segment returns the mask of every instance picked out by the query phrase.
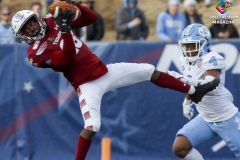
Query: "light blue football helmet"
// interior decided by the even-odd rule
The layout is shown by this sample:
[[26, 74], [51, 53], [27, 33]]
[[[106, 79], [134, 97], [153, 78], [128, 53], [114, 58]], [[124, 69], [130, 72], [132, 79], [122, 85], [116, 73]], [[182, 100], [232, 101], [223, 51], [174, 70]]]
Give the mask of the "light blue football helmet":
[[[210, 31], [203, 25], [202, 24], [194, 23], [195, 24], [188, 25], [183, 31], [180, 39], [178, 42], [179, 48], [181, 49], [182, 53], [185, 58], [187, 62], [193, 62], [197, 60], [202, 57], [202, 56], [208, 52], [211, 45], [211, 42], [212, 40]], [[196, 49], [195, 50], [187, 51], [185, 45], [187, 44], [190, 44], [195, 43], [196, 47]], [[198, 54], [194, 56], [190, 56], [192, 55], [192, 52], [197, 52], [198, 50]]]

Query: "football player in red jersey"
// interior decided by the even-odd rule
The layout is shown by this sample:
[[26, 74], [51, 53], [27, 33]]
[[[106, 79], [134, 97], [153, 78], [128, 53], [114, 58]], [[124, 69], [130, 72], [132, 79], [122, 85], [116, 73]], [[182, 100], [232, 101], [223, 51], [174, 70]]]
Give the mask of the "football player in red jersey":
[[79, 28], [95, 22], [98, 17], [91, 10], [71, 0], [67, 0], [68, 3], [72, 3], [81, 9], [81, 16], [72, 22], [72, 14], [71, 10], [67, 10], [63, 13], [59, 9], [59, 15], [57, 19], [50, 18], [41, 18], [34, 12], [27, 10], [23, 10], [16, 13], [12, 19], [12, 28], [17, 38], [23, 42], [30, 44], [28, 51], [28, 60], [33, 66], [43, 68], [51, 68], [55, 71], [63, 73], [65, 77], [75, 89], [78, 94], [81, 110], [84, 121], [84, 128], [79, 136], [76, 152], [76, 160], [84, 160], [91, 145], [92, 140], [96, 132], [98, 132], [101, 126], [100, 105], [103, 94], [112, 89], [121, 87], [144, 81], [150, 81], [160, 87], [173, 89], [190, 95], [192, 101], [198, 103], [206, 93], [214, 89], [219, 84], [219, 79], [215, 79], [207, 83], [196, 86], [185, 84], [179, 80], [163, 72], [157, 71], [154, 66], [150, 64], [122, 63], [118, 63], [106, 65], [81, 41], [75, 36], [71, 30], [73, 28]]

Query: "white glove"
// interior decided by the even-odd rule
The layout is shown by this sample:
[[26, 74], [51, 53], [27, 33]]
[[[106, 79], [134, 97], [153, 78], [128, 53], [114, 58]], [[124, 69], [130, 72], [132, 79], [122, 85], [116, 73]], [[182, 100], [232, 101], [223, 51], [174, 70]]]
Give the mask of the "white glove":
[[183, 75], [179, 73], [174, 71], [169, 71], [168, 69], [167, 73], [172, 76], [178, 79], [184, 78], [183, 77]]
[[191, 106], [194, 104], [190, 101], [192, 100], [187, 100], [185, 97], [183, 104], [182, 103], [183, 109], [183, 114], [187, 119], [191, 120], [192, 116], [193, 118], [194, 112], [194, 110]]

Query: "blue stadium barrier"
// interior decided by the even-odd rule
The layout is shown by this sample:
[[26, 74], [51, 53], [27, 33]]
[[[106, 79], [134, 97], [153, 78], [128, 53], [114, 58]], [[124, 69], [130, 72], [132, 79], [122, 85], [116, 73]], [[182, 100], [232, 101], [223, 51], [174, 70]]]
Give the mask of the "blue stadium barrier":
[[[27, 60], [26, 52], [28, 45], [16, 44], [14, 45], [0, 45], [0, 80], [1, 88], [0, 93], [1, 97], [0, 102], [0, 160], [73, 160], [78, 136], [83, 127], [83, 120], [80, 111], [77, 95], [68, 82], [66, 81], [61, 73], [57, 73], [49, 69], [41, 69], [32, 67]], [[184, 97], [182, 93], [168, 89], [161, 89], [148, 82], [144, 82], [134, 85], [114, 90], [107, 93], [103, 97], [101, 110], [102, 118], [102, 125], [94, 140], [88, 155], [87, 160], [100, 160], [101, 148], [101, 139], [104, 137], [110, 137], [112, 141], [112, 152], [111, 156], [112, 160], [177, 160], [172, 151], [172, 144], [174, 140], [176, 132], [188, 121], [182, 114], [182, 101]], [[155, 65], [157, 69], [164, 71], [169, 70], [179, 70], [178, 62], [179, 54], [177, 43], [168, 44], [157, 42], [93, 42], [87, 44], [97, 56], [99, 56], [106, 64], [121, 62], [148, 63]], [[235, 106], [240, 106], [240, 75], [240, 58], [239, 54], [240, 48], [240, 41], [220, 41], [214, 43], [212, 49], [221, 53], [226, 58], [226, 87], [233, 93]], [[207, 160], [232, 160], [236, 159], [233, 153], [224, 145], [213, 151], [212, 147], [217, 145], [222, 139], [216, 138], [196, 147]]]

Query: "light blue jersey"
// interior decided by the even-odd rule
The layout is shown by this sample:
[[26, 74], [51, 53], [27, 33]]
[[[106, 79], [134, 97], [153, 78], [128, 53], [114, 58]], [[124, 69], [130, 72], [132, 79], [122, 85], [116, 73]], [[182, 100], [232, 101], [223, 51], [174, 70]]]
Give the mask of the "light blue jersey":
[[223, 57], [217, 53], [213, 51], [210, 52], [204, 55], [198, 60], [189, 65], [182, 56], [180, 59], [181, 65], [181, 69], [184, 76], [190, 79], [201, 80], [205, 79], [203, 75], [205, 71], [210, 70], [216, 69], [220, 71], [220, 83], [215, 90], [212, 91], [208, 93], [203, 97], [202, 101], [195, 105], [198, 111], [206, 122], [215, 122], [227, 120], [234, 116], [238, 110], [238, 109], [233, 103], [233, 97], [229, 90], [224, 86], [225, 82], [225, 62]]
[[169, 39], [170, 38], [176, 41], [181, 37], [181, 34], [183, 30], [187, 25], [187, 22], [185, 17], [184, 14], [178, 12], [176, 15], [172, 15], [167, 12], [169, 11], [164, 11], [166, 12], [161, 12], [158, 16], [156, 25], [156, 29], [157, 35], [160, 40], [165, 41]]

